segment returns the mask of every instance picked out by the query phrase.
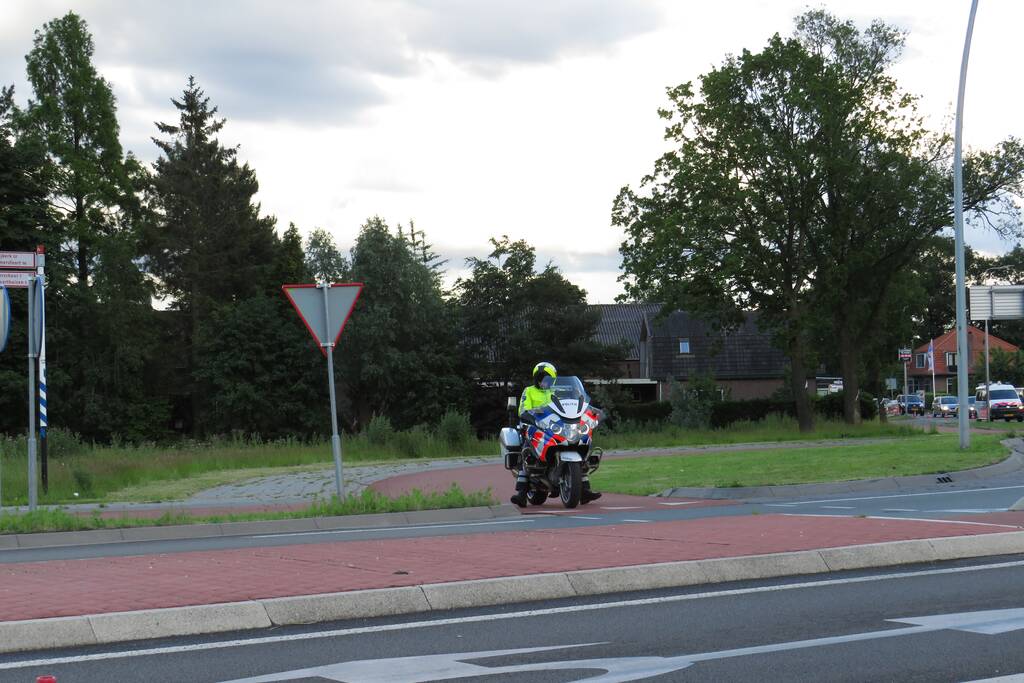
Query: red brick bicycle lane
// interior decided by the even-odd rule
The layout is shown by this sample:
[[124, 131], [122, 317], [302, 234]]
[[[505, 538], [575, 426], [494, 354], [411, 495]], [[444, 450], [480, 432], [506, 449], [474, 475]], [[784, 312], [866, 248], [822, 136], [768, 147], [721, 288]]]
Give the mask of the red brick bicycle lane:
[[803, 550], [900, 540], [1006, 532], [1009, 527], [886, 519], [822, 517], [793, 515], [753, 515], [667, 522], [629, 523], [614, 526], [491, 533], [440, 537], [338, 542], [261, 548], [9, 564], [0, 565], [0, 621], [138, 610], [465, 580]]

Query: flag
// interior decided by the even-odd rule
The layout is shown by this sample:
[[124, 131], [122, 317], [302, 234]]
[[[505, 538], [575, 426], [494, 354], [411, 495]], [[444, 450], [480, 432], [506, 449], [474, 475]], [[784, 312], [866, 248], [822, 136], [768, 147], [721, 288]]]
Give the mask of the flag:
[[929, 342], [927, 356], [927, 365], [928, 369], [934, 368], [934, 353], [933, 342], [931, 339]]

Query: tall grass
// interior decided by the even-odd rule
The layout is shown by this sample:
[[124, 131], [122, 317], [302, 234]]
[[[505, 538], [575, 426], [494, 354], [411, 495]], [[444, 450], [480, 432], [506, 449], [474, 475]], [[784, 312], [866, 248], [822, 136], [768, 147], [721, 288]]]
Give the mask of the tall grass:
[[[184, 479], [215, 471], [330, 464], [332, 458], [329, 440], [304, 442], [294, 439], [266, 441], [256, 438], [215, 439], [207, 443], [187, 441], [165, 446], [151, 444], [139, 445], [102, 446], [78, 443], [66, 437], [58, 437], [53, 441], [65, 441], [60, 448], [51, 448], [48, 464], [48, 493], [43, 494], [40, 486], [40, 502], [44, 504], [74, 502], [103, 501], [109, 493], [155, 481]], [[446, 434], [439, 435], [427, 428], [397, 432], [383, 443], [374, 443], [364, 434], [342, 436], [343, 459], [346, 465], [383, 461], [405, 460], [413, 457], [436, 458], [497, 453], [496, 442], [472, 437], [453, 442]], [[0, 437], [0, 503], [5, 506], [27, 504], [27, 450], [24, 436], [16, 438]]]

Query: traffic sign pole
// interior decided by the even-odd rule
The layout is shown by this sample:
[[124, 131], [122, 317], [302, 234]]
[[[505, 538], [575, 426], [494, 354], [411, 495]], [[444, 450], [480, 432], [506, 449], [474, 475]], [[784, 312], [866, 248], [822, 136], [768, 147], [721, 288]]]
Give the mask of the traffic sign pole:
[[283, 285], [283, 290], [327, 360], [332, 432], [331, 442], [336, 476], [336, 490], [339, 500], [344, 498], [341, 446], [338, 424], [333, 354], [342, 331], [354, 307], [362, 288], [361, 283], [335, 284], [323, 282], [315, 284]]
[[29, 416], [27, 442], [28, 450], [28, 486], [29, 510], [34, 511], [37, 506], [36, 448], [36, 389], [35, 366], [36, 361], [35, 314], [35, 287], [29, 285], [27, 289], [28, 295], [28, 340], [29, 344], [28, 361], [29, 381], [28, 392]]
[[[341, 443], [338, 428], [335, 383], [333, 358], [334, 342], [330, 342], [321, 345], [326, 347], [332, 429], [332, 452], [335, 466], [336, 482], [336, 490], [339, 500], [344, 500], [344, 495], [341, 450]], [[325, 283], [320, 285], [323, 291], [325, 322], [325, 328], [330, 330], [329, 284]]]

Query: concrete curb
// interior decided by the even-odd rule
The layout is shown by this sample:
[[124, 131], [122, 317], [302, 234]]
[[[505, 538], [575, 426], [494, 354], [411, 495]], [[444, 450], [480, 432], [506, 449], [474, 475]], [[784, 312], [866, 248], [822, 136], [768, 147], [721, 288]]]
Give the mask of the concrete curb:
[[996, 555], [1024, 553], [1024, 531], [980, 535], [913, 540], [782, 553], [585, 570], [305, 596], [275, 598], [229, 603], [21, 621], [0, 622], [0, 653], [117, 643], [141, 639], [215, 633], [350, 619], [389, 616], [514, 603], [518, 601], [567, 598], [809, 574]]
[[787, 499], [873, 492], [897, 492], [939, 486], [951, 487], [949, 483], [938, 482], [938, 476], [948, 476], [957, 482], [976, 481], [1004, 476], [1024, 470], [1024, 439], [1009, 439], [1000, 442], [1011, 450], [1010, 455], [999, 463], [971, 469], [933, 474], [846, 481], [769, 486], [725, 488], [671, 488], [656, 495], [660, 497], [699, 498], [717, 500], [744, 500], [753, 501]]
[[261, 521], [104, 529], [69, 532], [56, 532], [0, 535], [0, 550], [23, 548], [57, 547], [177, 539], [191, 539], [324, 530], [374, 528], [436, 523], [484, 520], [520, 516], [519, 509], [511, 505], [473, 507], [372, 514]]

